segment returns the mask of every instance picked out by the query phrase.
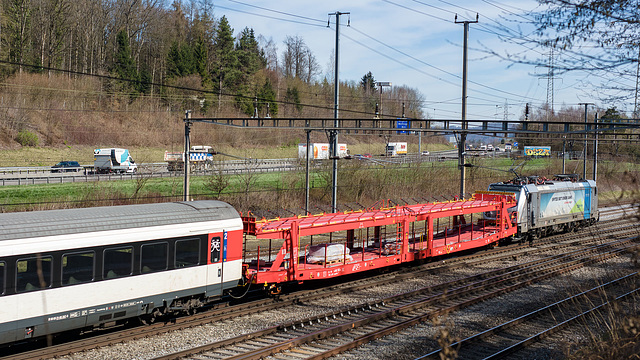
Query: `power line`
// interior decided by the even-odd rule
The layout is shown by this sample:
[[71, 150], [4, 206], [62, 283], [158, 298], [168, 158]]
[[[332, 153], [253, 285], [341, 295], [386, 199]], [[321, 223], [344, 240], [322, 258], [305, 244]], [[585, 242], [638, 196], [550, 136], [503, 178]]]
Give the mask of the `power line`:
[[[233, 11], [246, 14], [249, 15], [260, 17], [288, 22], [304, 25], [312, 26], [317, 27], [325, 27], [324, 25], [309, 23], [301, 21], [295, 20], [286, 19], [267, 15], [254, 13], [242, 10], [226, 7], [219, 5], [215, 5], [216, 8], [224, 9], [226, 10]], [[302, 18], [304, 17], [299, 17]]]
[[[356, 43], [386, 58], [425, 75], [455, 86], [459, 85], [423, 71], [406, 63], [401, 62], [396, 59], [374, 49], [352, 38], [345, 36]], [[291, 13], [267, 8], [245, 3], [235, 0], [229, 0], [229, 1], [262, 10], [293, 17], [306, 19], [317, 22], [323, 21]], [[445, 71], [425, 62], [415, 58], [410, 55], [385, 44], [374, 38], [362, 32], [361, 33], [365, 36], [390, 48], [425, 65], [455, 77], [459, 79], [460, 77]], [[514, 96], [518, 99], [510, 99], [516, 102], [523, 102], [519, 99], [527, 98], [527, 96], [504, 91], [496, 88], [473, 81], [469, 82], [487, 89], [509, 95]], [[388, 0], [382, 0], [393, 5], [412, 11], [443, 21], [449, 22], [449, 20], [402, 5], [396, 3]], [[448, 11], [448, 10], [416, 0], [412, 1], [443, 11]], [[486, 29], [482, 31], [502, 37], [505, 35]], [[486, 95], [502, 99], [504, 95], [495, 95], [479, 91]], [[285, 20], [287, 19], [275, 18], [279, 20]], [[529, 100], [537, 100], [530, 97]], [[252, 14], [258, 16], [263, 16], [258, 14]], [[452, 4], [442, 1], [447, 4], [452, 5]], [[493, 21], [497, 23], [494, 19]]]
[[[461, 76], [437, 67], [402, 51], [381, 41], [376, 39], [369, 35], [357, 29], [352, 24], [351, 28], [355, 31], [386, 47], [422, 64], [429, 67], [461, 80]], [[423, 71], [414, 67], [401, 62], [398, 60], [390, 56], [380, 52], [351, 38], [350, 39], [360, 45], [396, 62], [411, 68], [419, 72], [436, 79], [455, 86], [460, 87], [460, 84], [454, 83]], [[473, 81], [469, 80], [470, 83], [494, 91], [524, 99], [524, 96], [499, 89]], [[479, 92], [489, 96], [499, 96], [480, 91]], [[538, 99], [529, 98], [533, 101]]]
[[[258, 6], [253, 4], [250, 4], [242, 2], [235, 0], [228, 0], [228, 1], [239, 4], [263, 10], [270, 12], [276, 13], [302, 19], [318, 22], [324, 24], [324, 20], [307, 17], [300, 15], [276, 10]], [[258, 16], [260, 15], [256, 14], [254, 15]]]
[[[386, 58], [425, 75], [455, 86], [461, 86], [459, 85], [423, 71], [406, 63], [401, 62], [396, 59], [374, 49], [356, 40], [345, 35], [348, 39]], [[448, 72], [425, 62], [384, 43], [354, 28], [354, 30], [371, 39], [389, 48], [425, 65], [460, 79], [460, 76]], [[245, 3], [235, 0], [230, 0], [228, 1], [263, 10], [294, 17], [320, 22], [322, 20], [310, 18], [299, 15], [267, 8]], [[449, 22], [449, 20], [427, 13], [419, 11], [403, 5], [398, 4], [388, 0], [383, 0], [383, 1], [402, 8], [444, 21]], [[470, 83], [484, 87], [488, 89], [520, 98], [524, 96], [508, 92], [472, 81]], [[444, 11], [448, 11], [441, 8], [415, 0], [413, 1]], [[486, 95], [499, 97], [502, 98], [502, 96], [498, 96], [486, 93]], [[285, 20], [287, 19], [274, 18], [280, 20]], [[251, 14], [258, 16], [264, 16], [257, 14]], [[495, 32], [486, 31], [495, 34]]]
[[[56, 68], [39, 65], [35, 65], [4, 60], [0, 60], [0, 64], [4, 64], [16, 66], [21, 66], [41, 70], [53, 71], [77, 75], [87, 76], [110, 80], [122, 81], [135, 84], [142, 84], [174, 89], [199, 92], [207, 94], [237, 97], [253, 101], [256, 98], [261, 101], [273, 102], [278, 104], [302, 106], [312, 108], [327, 110], [333, 110], [332, 107], [310, 104], [301, 104], [279, 100], [274, 100], [261, 98], [254, 96], [221, 92], [217, 92], [212, 90], [199, 89], [186, 87], [149, 82], [133, 79], [129, 79], [108, 75], [103, 75]], [[352, 110], [346, 109], [341, 109], [341, 111], [349, 113], [372, 116], [375, 114], [371, 112]]]

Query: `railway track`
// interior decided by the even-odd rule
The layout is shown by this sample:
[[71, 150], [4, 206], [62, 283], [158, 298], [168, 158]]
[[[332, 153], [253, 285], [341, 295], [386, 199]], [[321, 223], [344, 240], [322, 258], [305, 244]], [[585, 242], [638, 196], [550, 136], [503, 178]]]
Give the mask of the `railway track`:
[[278, 358], [292, 358], [323, 359], [343, 352], [373, 340], [480, 302], [530, 285], [624, 253], [636, 245], [631, 241], [636, 238], [628, 238], [534, 261], [478, 275], [385, 298], [378, 302], [364, 304], [267, 329], [157, 358], [156, 360], [205, 358], [210, 359], [257, 359], [278, 354]]
[[220, 304], [215, 309], [188, 317], [173, 319], [166, 323], [161, 323], [102, 335], [11, 356], [5, 359], [40, 359], [63, 356], [72, 353], [155, 335], [234, 318], [240, 316], [282, 308], [292, 305], [352, 292], [357, 288], [380, 286], [387, 284], [449, 271], [456, 268], [503, 259], [507, 259], [534, 252], [539, 253], [557, 252], [563, 249], [571, 249], [589, 243], [599, 243], [603, 237], [637, 236], [637, 227], [622, 219], [599, 224], [597, 232], [600, 239], [579, 233], [571, 233], [553, 236], [535, 243], [535, 248], [525, 244], [516, 244], [506, 247], [477, 252], [470, 255], [448, 258], [386, 274], [380, 275], [319, 289], [301, 291], [284, 295], [277, 299], [264, 299], [228, 307], [224, 304]]
[[[640, 273], [634, 272], [588, 290], [565, 298], [561, 300], [540, 308], [449, 345], [449, 348], [454, 350], [457, 356], [467, 359], [489, 359], [502, 358], [513, 354], [542, 339], [553, 335], [595, 313], [610, 307], [616, 302], [623, 301], [627, 298], [638, 293], [640, 289], [628, 290], [629, 282], [637, 281]], [[418, 358], [419, 359], [439, 359], [443, 349], [437, 349]], [[607, 297], [603, 297], [603, 293], [607, 293]]]

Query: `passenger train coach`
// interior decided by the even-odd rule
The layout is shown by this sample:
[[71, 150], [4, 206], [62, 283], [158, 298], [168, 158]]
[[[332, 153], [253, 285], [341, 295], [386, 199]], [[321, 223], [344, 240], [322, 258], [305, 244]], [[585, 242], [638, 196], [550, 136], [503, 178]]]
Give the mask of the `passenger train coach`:
[[479, 192], [469, 199], [409, 205], [381, 204], [374, 208], [335, 213], [270, 219], [243, 218], [231, 205], [213, 200], [0, 214], [0, 345], [70, 330], [89, 330], [123, 323], [134, 318], [150, 323], [166, 314], [187, 313], [234, 290], [247, 292], [251, 283], [275, 294], [279, 293], [283, 285], [332, 278], [369, 271], [498, 244], [502, 241], [533, 232], [537, 235], [592, 224], [597, 218], [597, 190], [594, 181], [545, 182], [539, 184], [503, 183], [491, 185], [491, 191]]
[[237, 287], [242, 272], [242, 221], [236, 210], [226, 203], [215, 201], [197, 201], [193, 202], [152, 204], [0, 214], [0, 343], [8, 343], [72, 329], [89, 329], [95, 326], [121, 322], [133, 317], [151, 320], [164, 312], [193, 310], [210, 298], [218, 297], [227, 289]]

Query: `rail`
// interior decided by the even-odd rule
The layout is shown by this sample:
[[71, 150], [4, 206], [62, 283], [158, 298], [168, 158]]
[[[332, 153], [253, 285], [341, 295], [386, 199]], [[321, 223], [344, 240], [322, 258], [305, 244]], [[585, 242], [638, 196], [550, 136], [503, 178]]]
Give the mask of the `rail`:
[[[164, 360], [181, 358], [197, 354], [203, 358], [209, 355], [213, 357], [222, 353], [231, 358], [255, 359], [268, 357], [286, 350], [295, 352], [296, 348], [304, 347], [305, 357], [309, 359], [322, 359], [339, 354], [373, 340], [402, 330], [433, 318], [528, 286], [532, 283], [542, 281], [625, 253], [625, 248], [633, 247], [628, 239], [597, 246], [595, 248], [580, 250], [485, 273], [431, 287], [427, 287], [396, 295], [380, 300], [369, 302], [314, 316], [219, 342], [214, 342], [194, 348], [155, 358]], [[338, 336], [341, 341], [334, 341]]]
[[[516, 336], [510, 335], [504, 337], [511, 338], [514, 342], [503, 341], [501, 345], [505, 347], [496, 347], [491, 355], [487, 356], [486, 351], [482, 353], [485, 359], [502, 358], [554, 333], [593, 312], [611, 305], [613, 301], [606, 301], [598, 305], [591, 305], [589, 309], [569, 318], [565, 320], [559, 320], [567, 315], [567, 309], [576, 308], [577, 302], [593, 304], [594, 300], [587, 296], [595, 294], [598, 299], [609, 287], [638, 276], [639, 272], [634, 272], [584, 291], [543, 307], [471, 336], [449, 345], [449, 347], [458, 349], [458, 354], [464, 351], [474, 352], [478, 349], [472, 348], [483, 342], [487, 344], [486, 339], [492, 336], [503, 334], [517, 326], [529, 322], [541, 322], [540, 319], [553, 316], [554, 318], [548, 321], [551, 326], [530, 336], [523, 336], [525, 332], [518, 332], [523, 338], [518, 341]], [[414, 360], [421, 360], [431, 358], [440, 358], [439, 354], [443, 352], [442, 348], [419, 357]], [[615, 302], [637, 293], [640, 289], [636, 288], [616, 297]]]
[[[536, 243], [536, 247], [532, 248], [525, 244], [512, 245], [483, 252], [451, 258], [441, 262], [434, 262], [391, 272], [363, 278], [356, 281], [319, 289], [305, 290], [295, 293], [281, 295], [278, 300], [264, 299], [244, 304], [237, 304], [230, 307], [220, 304], [213, 311], [199, 312], [194, 316], [175, 319], [169, 323], [162, 322], [119, 332], [102, 334], [65, 344], [56, 345], [42, 349], [2, 357], [8, 360], [46, 359], [68, 355], [75, 352], [111, 345], [120, 341], [145, 338], [155, 335], [209, 323], [219, 323], [223, 320], [234, 319], [239, 316], [283, 308], [294, 304], [305, 303], [355, 291], [360, 288], [369, 288], [415, 278], [422, 278], [445, 271], [449, 272], [453, 269], [486, 263], [488, 259], [495, 261], [511, 259], [515, 256], [534, 253], [545, 253], [553, 249], [554, 253], [562, 252], [562, 249], [572, 249], [579, 244], [593, 244], [600, 241], [573, 232], [567, 234], [552, 236]], [[635, 234], [636, 224], [622, 219], [601, 224], [606, 226], [607, 231], [613, 231], [607, 236], [624, 236]], [[620, 222], [629, 223], [624, 231], [619, 228]]]

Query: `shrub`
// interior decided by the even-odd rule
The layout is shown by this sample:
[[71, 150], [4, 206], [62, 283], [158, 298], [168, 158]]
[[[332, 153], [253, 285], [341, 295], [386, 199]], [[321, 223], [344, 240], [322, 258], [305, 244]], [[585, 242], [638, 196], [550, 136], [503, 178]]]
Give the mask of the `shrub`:
[[39, 140], [38, 136], [36, 134], [31, 132], [27, 130], [21, 130], [17, 135], [15, 139], [17, 142], [23, 146], [38, 146]]

